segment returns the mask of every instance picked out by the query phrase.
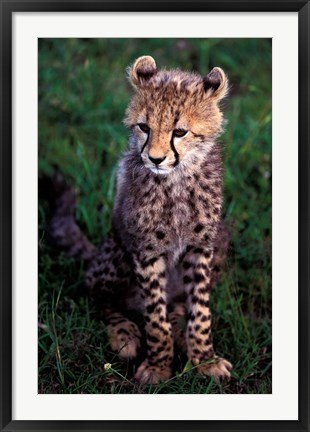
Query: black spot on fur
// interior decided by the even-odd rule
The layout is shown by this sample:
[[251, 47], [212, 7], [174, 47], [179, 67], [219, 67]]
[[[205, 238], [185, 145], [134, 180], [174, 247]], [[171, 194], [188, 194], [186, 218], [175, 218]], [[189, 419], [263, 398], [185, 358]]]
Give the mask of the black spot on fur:
[[210, 285], [205, 286], [207, 287], [199, 288], [198, 290], [199, 294], [206, 294], [210, 292]]
[[153, 280], [150, 285], [150, 287], [151, 289], [159, 287], [160, 285], [158, 280]]
[[203, 275], [200, 273], [195, 273], [194, 275], [194, 279], [196, 283], [198, 283], [204, 280], [205, 279]]
[[152, 258], [148, 260], [143, 261], [141, 262], [141, 266], [143, 269], [153, 265], [158, 259], [159, 258], [156, 257]]
[[198, 302], [201, 306], [203, 306], [207, 308], [209, 308], [209, 301], [207, 300], [208, 301], [201, 299], [199, 299]]
[[153, 313], [157, 305], [157, 303], [153, 303], [153, 304], [148, 305], [146, 308], [147, 313], [151, 314], [152, 313]]
[[199, 298], [197, 296], [193, 295], [191, 298], [192, 303], [194, 304], [199, 302]]
[[191, 267], [191, 263], [187, 261], [184, 261], [183, 264], [183, 268], [186, 269], [190, 268]]
[[159, 339], [155, 336], [148, 334], [147, 335], [147, 340], [151, 342], [155, 343], [159, 342]]
[[192, 279], [190, 277], [185, 275], [183, 278], [183, 282], [186, 284], [188, 284], [192, 282]]
[[156, 231], [156, 235], [158, 239], [163, 239], [165, 237], [165, 233], [161, 231]]
[[152, 325], [153, 328], [157, 328], [157, 329], [161, 328], [159, 324], [155, 321], [153, 321], [151, 325]]
[[211, 254], [211, 251], [207, 250], [204, 252], [204, 256], [207, 258], [210, 258]]
[[194, 229], [195, 233], [198, 233], [202, 231], [203, 229], [203, 225], [199, 224], [197, 224]]

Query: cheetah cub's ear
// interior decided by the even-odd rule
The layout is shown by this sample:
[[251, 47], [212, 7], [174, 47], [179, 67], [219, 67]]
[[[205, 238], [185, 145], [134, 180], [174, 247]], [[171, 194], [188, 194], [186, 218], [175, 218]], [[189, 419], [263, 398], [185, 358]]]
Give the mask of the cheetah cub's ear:
[[221, 99], [225, 97], [228, 91], [228, 79], [223, 70], [218, 67], [214, 67], [207, 76], [203, 78], [203, 83], [205, 92], [208, 97], [212, 98], [216, 101], [220, 101]]
[[133, 86], [138, 87], [146, 83], [153, 75], [157, 73], [157, 69], [155, 61], [151, 56], [142, 56], [137, 59], [129, 70], [129, 77], [131, 82]]

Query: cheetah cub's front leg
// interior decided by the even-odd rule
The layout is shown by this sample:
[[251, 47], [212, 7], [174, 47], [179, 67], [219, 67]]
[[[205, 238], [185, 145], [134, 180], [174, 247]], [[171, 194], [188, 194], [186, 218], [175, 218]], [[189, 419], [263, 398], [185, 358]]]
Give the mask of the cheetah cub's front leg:
[[209, 249], [199, 248], [195, 248], [188, 252], [184, 259], [183, 266], [185, 272], [183, 278], [186, 290], [188, 294], [189, 320], [186, 333], [188, 357], [194, 365], [199, 365], [197, 369], [199, 373], [204, 375], [213, 376], [216, 382], [224, 378], [229, 379], [232, 367], [231, 363], [224, 359], [216, 356], [214, 352], [211, 334], [211, 314], [209, 301], [210, 297], [213, 251]]
[[136, 270], [136, 275], [141, 291], [142, 298], [144, 299], [144, 312], [146, 325], [145, 328], [146, 333], [147, 353], [146, 358], [138, 368], [135, 378], [142, 384], [157, 384], [161, 381], [169, 379], [172, 373], [173, 347], [173, 341], [171, 325], [168, 320], [166, 301], [166, 264], [163, 256], [143, 259], [135, 260]]

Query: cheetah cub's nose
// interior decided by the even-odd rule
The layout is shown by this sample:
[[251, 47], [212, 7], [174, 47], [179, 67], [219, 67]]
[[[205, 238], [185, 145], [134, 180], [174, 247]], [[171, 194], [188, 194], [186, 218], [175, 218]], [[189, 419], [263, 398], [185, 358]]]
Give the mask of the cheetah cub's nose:
[[148, 156], [151, 161], [156, 165], [159, 165], [166, 157], [166, 156], [159, 158], [154, 158], [149, 155], [150, 156]]

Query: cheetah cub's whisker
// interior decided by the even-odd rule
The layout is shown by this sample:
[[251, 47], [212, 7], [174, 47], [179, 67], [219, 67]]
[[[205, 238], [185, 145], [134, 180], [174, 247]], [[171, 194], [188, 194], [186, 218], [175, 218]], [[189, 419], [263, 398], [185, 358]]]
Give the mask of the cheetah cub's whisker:
[[[222, 131], [223, 117], [218, 104], [227, 93], [228, 81], [222, 69], [216, 67], [206, 76], [175, 70], [158, 70], [154, 59], [148, 55], [137, 59], [129, 70], [129, 79], [135, 91], [127, 109], [124, 122], [131, 132], [128, 149], [120, 161], [117, 183], [117, 191], [113, 214], [112, 230], [99, 250], [91, 255], [86, 280], [96, 302], [101, 304], [111, 340], [111, 348], [124, 357], [136, 357], [140, 344], [141, 332], [126, 316], [127, 309], [140, 309], [144, 312], [147, 353], [135, 376], [136, 380], [144, 384], [156, 384], [171, 377], [174, 345], [183, 350], [201, 374], [213, 376], [217, 382], [221, 378], [229, 378], [232, 366], [227, 360], [217, 357], [214, 351], [211, 334], [210, 294], [219, 277], [219, 272], [225, 256], [229, 241], [227, 230], [221, 219], [223, 196], [223, 173], [221, 149], [216, 140]], [[187, 314], [188, 320], [183, 329], [178, 327], [179, 323]], [[185, 301], [182, 305], [179, 300], [182, 296]]]

